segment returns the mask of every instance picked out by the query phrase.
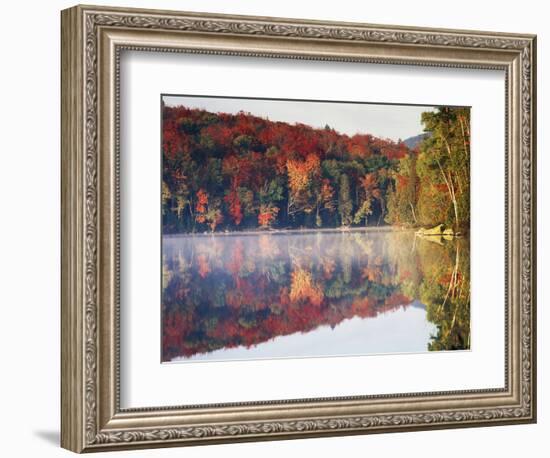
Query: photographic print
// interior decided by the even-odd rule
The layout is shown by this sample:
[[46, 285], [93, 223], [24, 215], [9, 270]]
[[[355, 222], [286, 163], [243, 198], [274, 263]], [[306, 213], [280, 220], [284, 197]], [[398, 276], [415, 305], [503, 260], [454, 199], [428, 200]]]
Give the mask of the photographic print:
[[237, 98], [187, 95], [161, 95], [162, 205], [162, 362], [210, 361], [337, 356], [460, 350], [470, 349], [470, 107], [426, 106], [302, 100]]
[[530, 34], [433, 28], [77, 5], [61, 13], [61, 297], [61, 446], [76, 453], [89, 452], [535, 423], [537, 419], [537, 109], [537, 36]]

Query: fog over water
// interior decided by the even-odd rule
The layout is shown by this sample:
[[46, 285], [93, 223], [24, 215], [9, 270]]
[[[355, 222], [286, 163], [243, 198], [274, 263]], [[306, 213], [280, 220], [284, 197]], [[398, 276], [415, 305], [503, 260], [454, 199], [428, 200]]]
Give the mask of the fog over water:
[[439, 311], [444, 299], [445, 285], [440, 286], [428, 276], [434, 274], [446, 276], [455, 266], [453, 257], [460, 249], [457, 241], [419, 241], [412, 232], [324, 231], [301, 233], [268, 233], [164, 236], [163, 241], [163, 361], [217, 361], [222, 360], [303, 357], [415, 352], [428, 351], [438, 337], [439, 324], [429, 320], [427, 306], [420, 300], [427, 297]]

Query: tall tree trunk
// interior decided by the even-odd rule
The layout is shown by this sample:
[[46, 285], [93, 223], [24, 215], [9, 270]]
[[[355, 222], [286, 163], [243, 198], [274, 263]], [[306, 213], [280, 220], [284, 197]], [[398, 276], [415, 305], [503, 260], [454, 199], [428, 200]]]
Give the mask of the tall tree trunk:
[[[452, 196], [455, 214], [455, 218], [457, 227], [458, 227], [458, 217], [456, 197], [456, 192], [454, 186], [454, 184], [452, 178], [451, 171], [449, 171], [449, 179], [452, 191]], [[447, 152], [451, 161], [452, 161], [452, 154], [451, 149], [446, 137], [442, 136], [443, 140], [446, 146]], [[459, 190], [462, 190], [462, 186], [459, 174], [456, 178]]]
[[459, 222], [458, 217], [458, 211], [456, 197], [454, 193], [454, 185], [452, 185], [452, 181], [449, 180], [444, 171], [439, 160], [440, 159], [435, 158], [446, 185], [452, 202], [454, 211], [456, 227], [458, 227]]
[[465, 129], [463, 121], [462, 116], [459, 116], [459, 121], [460, 123], [463, 140], [464, 151], [466, 155], [467, 153], [468, 155], [468, 149], [466, 141], [465, 130]]
[[458, 213], [458, 208], [457, 204], [456, 193], [451, 174], [449, 173], [449, 182], [451, 186], [452, 197], [453, 207], [455, 216], [456, 228], [454, 229], [458, 229], [459, 222]]
[[381, 209], [381, 211], [377, 224], [377, 226], [379, 226], [381, 219], [385, 216], [386, 208], [384, 197], [380, 196], [379, 201]]
[[290, 217], [291, 213], [290, 212], [291, 203], [290, 188], [288, 192], [287, 205], [287, 224], [290, 224]]
[[[468, 145], [466, 139], [466, 134], [470, 136], [469, 130], [469, 126], [465, 126], [464, 124], [464, 120], [462, 116], [459, 116], [459, 121], [460, 123], [463, 140], [464, 154], [469, 158], [469, 154], [470, 154]], [[469, 178], [469, 169], [465, 169], [465, 167], [462, 167], [461, 171], [465, 181], [467, 182]], [[461, 193], [463, 192], [461, 188]], [[468, 160], [469, 163], [469, 159]]]
[[191, 218], [191, 227], [193, 232], [194, 232], [196, 225], [196, 223], [193, 211], [193, 202], [191, 196], [189, 199], [188, 207], [189, 205], [189, 210]]
[[409, 203], [411, 210], [414, 222], [416, 224], [418, 223], [417, 220], [415, 213], [414, 207], [412, 203], [412, 202], [409, 201]]
[[320, 204], [319, 200], [317, 200], [316, 205], [316, 214], [315, 223], [316, 227], [321, 227], [322, 225], [323, 224], [318, 224], [320, 219]]

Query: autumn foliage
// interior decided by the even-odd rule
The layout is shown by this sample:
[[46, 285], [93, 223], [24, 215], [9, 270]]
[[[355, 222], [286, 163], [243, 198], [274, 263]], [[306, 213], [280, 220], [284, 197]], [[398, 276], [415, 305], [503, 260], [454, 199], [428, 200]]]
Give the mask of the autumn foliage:
[[[378, 138], [368, 134], [344, 135], [327, 126], [321, 129], [297, 123], [274, 122], [242, 112], [237, 114], [211, 113], [203, 110], [164, 106], [163, 111], [162, 143], [163, 147], [163, 224], [165, 233], [198, 232], [221, 230], [247, 230], [274, 228], [329, 227], [366, 224], [369, 217], [374, 224], [383, 223], [386, 210], [384, 195], [390, 190], [387, 170], [395, 168], [398, 160], [412, 153], [404, 143]], [[365, 188], [365, 179], [370, 180], [372, 189]]]

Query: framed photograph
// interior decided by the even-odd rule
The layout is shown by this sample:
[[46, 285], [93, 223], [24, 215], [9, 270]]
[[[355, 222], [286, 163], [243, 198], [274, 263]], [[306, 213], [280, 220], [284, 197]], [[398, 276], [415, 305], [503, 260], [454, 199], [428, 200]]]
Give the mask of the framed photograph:
[[535, 36], [528, 35], [83, 6], [62, 11], [62, 447], [78, 452], [536, 422], [536, 329]]

